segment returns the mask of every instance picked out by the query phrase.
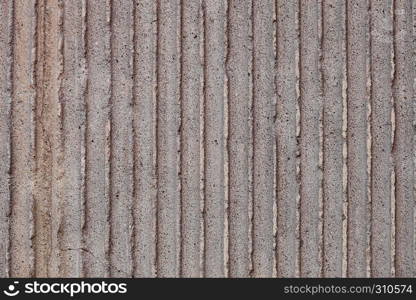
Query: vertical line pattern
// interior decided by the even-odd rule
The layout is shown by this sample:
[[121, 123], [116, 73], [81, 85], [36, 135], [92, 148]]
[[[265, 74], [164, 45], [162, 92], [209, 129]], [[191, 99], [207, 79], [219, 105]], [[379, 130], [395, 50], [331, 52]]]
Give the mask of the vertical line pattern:
[[414, 255], [414, 249], [415, 245], [414, 236], [414, 170], [413, 153], [414, 131], [413, 127], [414, 117], [413, 98], [414, 100], [413, 87], [414, 73], [412, 61], [412, 1], [402, 0], [396, 0], [394, 3], [394, 47], [395, 65], [394, 88], [394, 104], [396, 125], [395, 129], [393, 153], [396, 178], [395, 183], [396, 210], [395, 269], [397, 277], [408, 277], [415, 276]]
[[366, 148], [367, 138], [367, 105], [366, 84], [367, 80], [366, 69], [366, 57], [367, 41], [366, 37], [367, 13], [367, 1], [354, 1], [347, 1], [347, 82], [348, 86], [347, 91], [347, 149], [348, 185], [347, 189], [348, 199], [348, 238], [347, 236], [348, 265], [347, 275], [350, 277], [365, 277], [366, 275], [367, 219], [367, 152]]
[[320, 105], [318, 63], [319, 58], [318, 47], [318, 6], [316, 1], [300, 0], [300, 120], [301, 132], [300, 143], [301, 159], [300, 163], [301, 173], [300, 199], [301, 203], [300, 214], [300, 268], [301, 276], [306, 277], [316, 277], [320, 275], [318, 233], [319, 203], [318, 201], [319, 191], [319, 171], [318, 167], [319, 159], [319, 117]]
[[85, 110], [83, 97], [85, 89], [85, 60], [84, 53], [85, 49], [83, 31], [83, 1], [79, 0], [76, 1], [64, 2], [63, 13], [63, 67], [61, 97], [62, 101], [63, 158], [64, 173], [63, 178], [62, 221], [61, 225], [62, 231], [62, 237], [60, 247], [62, 251], [61, 268], [61, 276], [66, 277], [77, 277], [82, 276], [81, 233], [82, 187], [82, 174], [83, 172], [81, 163], [83, 142], [82, 128], [85, 123]]
[[111, 225], [110, 262], [110, 277], [130, 277], [132, 273], [132, 262], [131, 247], [132, 225], [131, 214], [133, 194], [133, 172], [132, 143], [133, 139], [132, 126], [132, 108], [133, 102], [132, 97], [133, 55], [133, 33], [131, 29], [133, 24], [133, 1], [124, 1], [118, 0], [112, 2], [111, 10], [111, 81], [112, 85], [111, 98], [111, 147], [110, 196], [111, 208], [110, 221]]
[[372, 141], [371, 154], [372, 158], [371, 165], [371, 201], [372, 205], [371, 236], [371, 268], [372, 276], [377, 277], [387, 277], [391, 276], [391, 237], [390, 239], [391, 222], [390, 213], [391, 209], [390, 200], [391, 190], [390, 186], [391, 176], [391, 77], [391, 28], [392, 24], [391, 7], [391, 0], [371, 1], [371, 79], [372, 84], [371, 97], [371, 131]]
[[182, 49], [181, 74], [182, 78], [181, 85], [181, 109], [182, 115], [181, 122], [181, 205], [182, 219], [181, 230], [182, 234], [181, 263], [181, 276], [186, 277], [199, 277], [200, 271], [200, 195], [199, 191], [200, 187], [199, 175], [200, 173], [200, 142], [199, 138], [200, 134], [200, 76], [201, 70], [200, 47], [199, 43], [200, 37], [199, 29], [200, 21], [200, 1], [185, 1], [182, 1], [182, 26], [181, 35]]
[[204, 34], [205, 38], [204, 49], [204, 121], [205, 125], [204, 136], [205, 155], [204, 164], [204, 197], [205, 201], [204, 218], [205, 244], [204, 257], [204, 276], [209, 277], [224, 277], [224, 206], [225, 197], [224, 186], [224, 88], [225, 65], [224, 56], [225, 51], [224, 46], [224, 35], [225, 13], [224, 1], [220, 0], [204, 0], [203, 4], [204, 12]]
[[85, 277], [105, 277], [109, 275], [109, 259], [108, 255], [109, 241], [109, 210], [108, 173], [109, 157], [107, 148], [108, 134], [110, 127], [109, 112], [111, 75], [110, 64], [110, 2], [106, 0], [102, 0], [98, 2], [87, 1], [87, 31], [86, 35], [87, 43], [87, 68], [88, 76], [87, 80], [86, 103], [86, 160], [85, 217], [84, 234], [85, 244], [83, 253]]
[[276, 123], [277, 181], [277, 256], [277, 275], [280, 277], [294, 277], [296, 269], [296, 259], [297, 251], [295, 251], [296, 239], [296, 208], [297, 210], [296, 198], [298, 194], [296, 162], [297, 140], [297, 131], [296, 110], [297, 104], [296, 81], [296, 64], [295, 59], [296, 41], [297, 35], [295, 22], [297, 1], [293, 0], [287, 1], [279, 0], [276, 7], [277, 15], [277, 47], [276, 51], [277, 57], [276, 85], [277, 91], [277, 101], [275, 121]]
[[8, 251], [9, 245], [9, 229], [10, 203], [10, 171], [11, 161], [10, 136], [11, 108], [12, 98], [11, 85], [12, 57], [12, 34], [13, 26], [12, 22], [13, 12], [13, 3], [10, 1], [5, 1], [0, 4], [0, 80], [2, 83], [0, 86], [0, 97], [3, 101], [0, 101], [0, 138], [2, 142], [0, 148], [0, 158], [2, 162], [0, 165], [0, 239], [2, 242], [0, 245], [0, 278], [8, 277], [9, 273], [8, 259], [9, 255]]
[[341, 277], [342, 263], [342, 216], [343, 194], [343, 158], [342, 115], [343, 111], [342, 88], [343, 73], [342, 66], [343, 61], [342, 46], [342, 18], [341, 13], [342, 5], [342, 1], [336, 0], [323, 0], [323, 31], [322, 50], [323, 54], [322, 61], [323, 91], [323, 200], [324, 207], [323, 220], [323, 276], [328, 277]]
[[230, 0], [228, 4], [228, 49], [226, 66], [228, 79], [229, 123], [229, 143], [228, 147], [229, 155], [229, 250], [230, 268], [229, 273], [230, 277], [247, 277], [249, 270], [248, 229], [248, 204], [249, 200], [248, 189], [248, 115], [249, 111], [248, 78], [248, 1]]
[[415, 106], [415, 7], [412, 0], [263, 0], [157, 0], [56, 0], [15, 0], [0, 3], [0, 277], [391, 277], [414, 277], [416, 269], [415, 225]]
[[133, 212], [134, 222], [134, 251], [133, 256], [135, 277], [153, 277], [155, 273], [156, 246], [155, 216], [156, 200], [154, 181], [155, 175], [154, 159], [155, 155], [153, 150], [155, 142], [154, 129], [155, 125], [153, 120], [154, 110], [154, 102], [155, 60], [156, 56], [154, 52], [156, 50], [154, 34], [156, 14], [156, 6], [153, 0], [136, 0], [135, 5], [135, 34], [134, 45], [135, 49], [134, 64], [134, 92], [133, 121], [134, 143], [134, 208]]
[[34, 198], [35, 204], [35, 231], [34, 244], [36, 277], [55, 277], [59, 275], [60, 256], [59, 239], [59, 228], [61, 220], [61, 186], [62, 170], [60, 166], [62, 161], [61, 124], [61, 104], [59, 95], [60, 91], [62, 66], [61, 59], [61, 1], [49, 2], [45, 1], [38, 6], [39, 18], [44, 19], [38, 23], [38, 28], [44, 28], [38, 35], [37, 63], [36, 70], [41, 73], [42, 86], [38, 85], [38, 90], [42, 88], [42, 93], [38, 94], [36, 98], [35, 148], [36, 158], [36, 174]]
[[12, 112], [11, 127], [11, 196], [9, 241], [10, 245], [10, 277], [29, 277], [34, 275], [34, 258], [31, 238], [33, 234], [33, 216], [32, 212], [33, 202], [32, 178], [34, 171], [33, 155], [34, 151], [33, 130], [33, 113], [35, 98], [35, 55], [34, 51], [36, 40], [35, 32], [36, 28], [36, 1], [22, 1], [14, 1], [13, 24], [15, 36], [13, 43], [12, 102], [11, 108]]
[[273, 141], [274, 143], [273, 120], [274, 113], [273, 104], [274, 89], [273, 72], [274, 62], [273, 39], [273, 1], [253, 1], [253, 101], [254, 117], [253, 121], [254, 125], [254, 160], [253, 165], [254, 171], [253, 178], [254, 188], [253, 192], [254, 198], [253, 261], [254, 277], [271, 277], [273, 268], [273, 175], [274, 171], [273, 164]]
[[[34, 213], [34, 224], [35, 238], [34, 245], [35, 265], [36, 275], [46, 277], [48, 273], [48, 257], [43, 254], [47, 253], [50, 254], [49, 249], [51, 249], [50, 240], [51, 235], [50, 216], [50, 208], [49, 197], [51, 188], [50, 175], [50, 167], [47, 165], [52, 158], [44, 149], [47, 144], [45, 130], [41, 128], [42, 122], [38, 122], [42, 119], [43, 109], [48, 106], [43, 104], [44, 100], [45, 88], [40, 85], [36, 92], [35, 109], [37, 124], [35, 124], [35, 150], [36, 154], [35, 169], [35, 174]], [[36, 62], [35, 66], [36, 82], [42, 82], [44, 78], [45, 62], [44, 58], [45, 44], [45, 34], [46, 29], [45, 22], [46, 17], [45, 10], [45, 1], [39, 1], [36, 6], [37, 20], [37, 28], [38, 32], [36, 36]], [[42, 166], [42, 156], [45, 156], [46, 166]]]
[[157, 169], [158, 185], [157, 194], [158, 200], [157, 209], [158, 238], [157, 245], [157, 264], [158, 276], [163, 277], [177, 277], [179, 272], [177, 257], [177, 221], [179, 218], [179, 198], [177, 174], [178, 174], [177, 157], [178, 110], [178, 93], [177, 89], [178, 81], [178, 53], [177, 20], [179, 13], [179, 1], [159, 0], [157, 9], [158, 17], [157, 82]]

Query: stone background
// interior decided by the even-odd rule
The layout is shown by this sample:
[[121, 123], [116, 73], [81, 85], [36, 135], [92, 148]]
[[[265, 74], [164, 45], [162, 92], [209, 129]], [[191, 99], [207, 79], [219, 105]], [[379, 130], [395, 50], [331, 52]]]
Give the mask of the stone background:
[[414, 113], [416, 4], [414, 0], [14, 0], [0, 1], [0, 277], [271, 277], [383, 277], [416, 275], [415, 227], [415, 120]]

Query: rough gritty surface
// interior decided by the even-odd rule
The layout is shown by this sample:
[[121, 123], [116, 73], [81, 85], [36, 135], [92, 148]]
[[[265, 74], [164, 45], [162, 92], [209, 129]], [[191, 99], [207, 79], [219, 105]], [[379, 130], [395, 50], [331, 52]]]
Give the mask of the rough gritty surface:
[[411, 0], [227, 0], [7, 0], [0, 3], [0, 260], [0, 277], [364, 277], [416, 277], [415, 220], [415, 104], [416, 4]]
[[300, 94], [300, 179], [301, 181], [300, 188], [300, 272], [302, 277], [319, 277], [319, 271], [318, 232], [319, 208], [319, 189], [320, 171], [318, 167], [319, 161], [319, 120], [321, 105], [318, 66], [319, 55], [318, 40], [318, 5], [317, 1], [300, 0], [300, 7]]
[[391, 88], [391, 65], [385, 62], [391, 60], [392, 39], [389, 33], [392, 29], [392, 15], [384, 12], [390, 11], [391, 1], [373, 1], [371, 4], [371, 72], [372, 83], [371, 92], [371, 130], [372, 142], [371, 153], [372, 157], [371, 166], [371, 183], [372, 205], [371, 223], [372, 229], [371, 242], [373, 246], [371, 253], [372, 276], [377, 277], [389, 277], [391, 274], [391, 238], [390, 234], [391, 226], [391, 219], [390, 215], [391, 205], [390, 201], [391, 189], [390, 185], [391, 175], [391, 122], [391, 111], [392, 107], [391, 102], [392, 93]]
[[342, 172], [343, 164], [342, 160], [343, 156], [342, 151], [343, 146], [342, 127], [343, 124], [342, 119], [343, 108], [342, 93], [342, 84], [343, 74], [342, 65], [343, 61], [342, 44], [342, 39], [345, 37], [342, 25], [343, 18], [342, 11], [342, 1], [338, 0], [324, 1], [323, 6], [323, 21], [322, 65], [323, 87], [323, 201], [324, 205], [323, 216], [323, 253], [325, 253], [323, 260], [323, 276], [328, 277], [340, 277], [342, 274], [342, 240], [338, 237], [342, 235], [342, 218], [343, 184]]
[[347, 164], [348, 171], [347, 186], [348, 208], [348, 252], [347, 257], [348, 261], [347, 272], [348, 276], [353, 277], [362, 277], [366, 276], [367, 221], [367, 207], [368, 203], [367, 192], [368, 175], [367, 172], [367, 103], [368, 99], [367, 88], [367, 73], [366, 66], [367, 56], [368, 14], [366, 1], [355, 0], [347, 2], [347, 81], [348, 85], [347, 92]]

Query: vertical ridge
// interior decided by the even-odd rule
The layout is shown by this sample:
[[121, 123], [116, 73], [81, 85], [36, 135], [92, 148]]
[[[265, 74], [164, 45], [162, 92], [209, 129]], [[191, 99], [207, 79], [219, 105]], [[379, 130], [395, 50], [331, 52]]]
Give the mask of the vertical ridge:
[[371, 131], [372, 141], [371, 154], [372, 158], [371, 165], [371, 201], [372, 205], [371, 230], [371, 275], [374, 277], [387, 277], [391, 276], [391, 218], [390, 214], [391, 176], [391, 67], [391, 31], [392, 21], [390, 0], [371, 1], [371, 77], [372, 81], [371, 98]]
[[225, 38], [224, 34], [225, 14], [224, 0], [204, 0], [204, 16], [205, 34], [204, 51], [205, 55], [204, 60], [204, 125], [205, 123], [204, 136], [205, 155], [204, 162], [204, 196], [205, 200], [204, 217], [205, 242], [204, 265], [204, 276], [209, 277], [224, 277], [224, 212], [225, 202], [224, 179], [224, 115], [224, 56], [225, 50], [224, 44]]
[[323, 5], [323, 36], [322, 47], [323, 55], [322, 59], [323, 91], [323, 200], [324, 207], [323, 222], [323, 276], [328, 277], [341, 277], [342, 263], [342, 221], [343, 189], [343, 156], [342, 151], [343, 147], [342, 124], [343, 103], [342, 94], [343, 66], [342, 43], [342, 17], [341, 12], [342, 6], [342, 2], [338, 0], [324, 0]]
[[60, 47], [61, 1], [50, 2], [44, 1], [38, 8], [38, 17], [43, 20], [38, 23], [38, 33], [37, 72], [43, 74], [37, 78], [37, 89], [43, 91], [36, 96], [35, 151], [36, 168], [34, 180], [35, 226], [34, 248], [35, 254], [35, 273], [37, 277], [55, 277], [59, 275], [60, 256], [58, 242], [60, 219], [61, 184], [60, 180], [62, 173], [60, 166], [62, 159], [61, 136], [61, 106], [59, 95], [62, 69]]
[[318, 277], [320, 273], [319, 244], [318, 233], [319, 203], [319, 129], [320, 107], [321, 107], [319, 89], [319, 76], [318, 62], [319, 58], [318, 45], [318, 6], [317, 1], [301, 0], [300, 3], [300, 124], [301, 128], [300, 145], [301, 152], [300, 167], [301, 178], [300, 195], [300, 245], [300, 271], [302, 277]]
[[84, 53], [85, 49], [83, 31], [83, 1], [80, 0], [64, 2], [63, 13], [63, 67], [61, 96], [62, 106], [63, 149], [64, 153], [63, 158], [63, 169], [65, 170], [63, 176], [62, 205], [62, 221], [61, 225], [62, 231], [62, 235], [60, 247], [62, 251], [61, 268], [61, 277], [82, 277], [81, 231], [82, 207], [82, 167], [81, 163], [82, 157], [82, 148], [84, 144], [82, 131], [84, 126], [85, 118], [85, 108], [84, 97], [86, 73]]
[[0, 239], [2, 242], [0, 245], [0, 278], [8, 277], [10, 272], [8, 263], [9, 253], [9, 238], [10, 192], [10, 173], [11, 161], [10, 136], [11, 130], [10, 126], [11, 116], [12, 88], [11, 82], [12, 78], [12, 37], [13, 27], [12, 23], [13, 9], [13, 3], [10, 1], [3, 1], [0, 5], [0, 82], [3, 82], [0, 86], [0, 97], [3, 101], [0, 101], [0, 139], [2, 142], [0, 146], [0, 159], [2, 162], [0, 165]]
[[36, 55], [35, 72], [37, 88], [36, 89], [34, 129], [34, 147], [36, 158], [35, 157], [34, 188], [34, 234], [35, 238], [34, 243], [34, 265], [35, 274], [41, 277], [48, 273], [48, 267], [47, 256], [41, 253], [46, 252], [50, 249], [50, 242], [51, 232], [49, 208], [48, 189], [50, 182], [50, 174], [44, 174], [46, 169], [39, 166], [39, 157], [46, 156], [43, 147], [46, 143], [43, 140], [44, 130], [40, 129], [38, 119], [40, 119], [44, 108], [43, 101], [45, 90], [42, 84], [44, 80], [45, 58], [45, 21], [46, 17], [45, 8], [45, 1], [39, 0], [36, 5], [37, 22], [36, 29]]
[[135, 31], [134, 90], [133, 122], [134, 140], [134, 159], [135, 163], [134, 180], [134, 232], [134, 250], [133, 257], [135, 277], [154, 277], [154, 265], [156, 257], [155, 218], [156, 199], [154, 182], [155, 174], [154, 160], [155, 154], [153, 150], [155, 142], [154, 129], [154, 103], [155, 57], [155, 40], [154, 36], [155, 22], [155, 4], [153, 0], [135, 0]]
[[10, 219], [10, 277], [30, 277], [34, 275], [33, 262], [33, 252], [31, 239], [33, 234], [33, 217], [32, 210], [33, 204], [32, 177], [34, 169], [33, 160], [33, 113], [35, 98], [34, 66], [35, 58], [35, 48], [36, 8], [35, 1], [15, 1], [13, 17], [14, 27], [12, 88], [11, 145], [11, 196]]
[[111, 134], [110, 201], [111, 205], [110, 222], [111, 226], [110, 259], [110, 277], [130, 277], [132, 273], [131, 232], [132, 225], [131, 214], [133, 186], [132, 129], [132, 79], [133, 29], [133, 1], [112, 1], [111, 8], [111, 77], [112, 86], [111, 99]]
[[157, 79], [158, 83], [157, 92], [157, 148], [157, 166], [158, 188], [157, 192], [158, 202], [157, 220], [158, 227], [157, 248], [157, 268], [159, 277], [177, 277], [179, 269], [177, 259], [178, 248], [177, 239], [177, 226], [179, 206], [177, 154], [178, 112], [178, 48], [177, 24], [179, 13], [179, 1], [158, 0], [158, 38], [157, 61]]
[[273, 156], [273, 144], [274, 140], [273, 127], [273, 103], [274, 91], [273, 78], [274, 72], [273, 30], [274, 26], [273, 21], [273, 0], [266, 1], [253, 1], [253, 97], [254, 117], [253, 121], [254, 133], [253, 145], [254, 159], [253, 165], [254, 171], [253, 177], [254, 187], [253, 195], [254, 199], [253, 252], [253, 269], [255, 277], [271, 277], [273, 268], [273, 179], [274, 175]]
[[407, 0], [396, 0], [394, 3], [394, 50], [395, 64], [394, 87], [394, 105], [396, 125], [395, 130], [393, 151], [394, 163], [396, 177], [395, 184], [396, 211], [395, 260], [395, 269], [397, 277], [411, 277], [415, 275], [414, 256], [414, 249], [415, 245], [414, 236], [414, 172], [413, 152], [414, 140], [414, 131], [413, 126], [414, 116], [413, 103], [414, 99], [413, 88], [414, 73], [412, 61], [412, 2]]
[[348, 112], [347, 121], [347, 153], [348, 183], [347, 187], [348, 209], [347, 258], [348, 262], [347, 269], [347, 277], [365, 277], [367, 268], [366, 266], [367, 230], [367, 165], [367, 97], [366, 91], [367, 87], [366, 57], [367, 41], [366, 37], [367, 15], [367, 1], [352, 0], [347, 2], [347, 82], [348, 86], [347, 91], [347, 108]]
[[200, 134], [200, 75], [201, 71], [200, 50], [199, 42], [200, 38], [199, 28], [200, 22], [200, 1], [190, 0], [192, 1], [182, 1], [182, 30], [181, 34], [182, 50], [182, 62], [181, 103], [182, 112], [181, 137], [181, 212], [182, 217], [181, 232], [182, 245], [181, 246], [181, 276], [186, 277], [200, 277], [200, 213], [200, 142], [199, 138]]
[[111, 127], [109, 116], [110, 89], [111, 85], [110, 64], [110, 5], [108, 0], [87, 1], [87, 28], [86, 36], [87, 42], [86, 47], [88, 76], [87, 80], [86, 103], [86, 155], [85, 210], [84, 239], [84, 271], [86, 277], [107, 277], [109, 273], [108, 251], [109, 241], [109, 204], [108, 181], [108, 133]]
[[230, 0], [228, 4], [228, 50], [226, 66], [227, 70], [229, 88], [228, 92], [229, 110], [229, 142], [228, 146], [229, 158], [229, 250], [230, 268], [229, 273], [230, 277], [247, 277], [249, 270], [248, 229], [249, 225], [248, 212], [248, 204], [249, 200], [248, 187], [248, 138], [249, 134], [248, 123], [249, 104], [248, 85], [249, 81], [248, 74], [248, 8], [248, 1]]
[[296, 208], [297, 210], [296, 198], [298, 193], [297, 180], [296, 160], [297, 142], [297, 131], [296, 110], [297, 104], [296, 81], [296, 65], [295, 56], [297, 33], [295, 20], [297, 16], [296, 12], [297, 0], [292, 0], [286, 1], [282, 0], [278, 0], [276, 9], [277, 13], [277, 24], [276, 53], [277, 57], [276, 76], [277, 100], [275, 121], [276, 123], [276, 137], [277, 173], [276, 171], [277, 195], [277, 277], [295, 277], [296, 250], [294, 252], [296, 237]]

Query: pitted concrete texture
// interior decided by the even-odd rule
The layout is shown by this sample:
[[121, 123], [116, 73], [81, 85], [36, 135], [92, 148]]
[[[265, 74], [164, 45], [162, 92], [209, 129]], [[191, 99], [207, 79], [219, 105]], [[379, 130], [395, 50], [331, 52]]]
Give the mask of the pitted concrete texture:
[[415, 173], [416, 3], [411, 0], [71, 0], [4, 0], [0, 5], [0, 277], [416, 277], [415, 220]]

